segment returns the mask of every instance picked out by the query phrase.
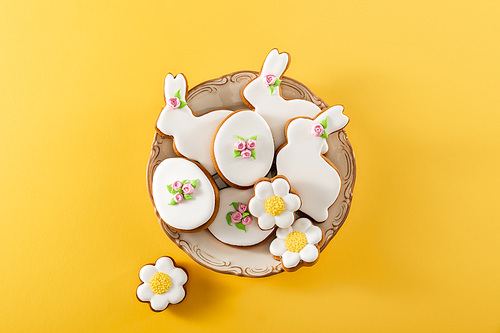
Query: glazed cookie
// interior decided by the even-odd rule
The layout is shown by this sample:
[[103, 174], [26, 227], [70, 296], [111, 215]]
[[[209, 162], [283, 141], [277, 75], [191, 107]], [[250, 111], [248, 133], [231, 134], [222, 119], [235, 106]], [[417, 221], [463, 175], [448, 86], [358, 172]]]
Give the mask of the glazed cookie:
[[165, 223], [172, 228], [179, 231], [190, 232], [196, 232], [208, 227], [215, 217], [217, 213], [219, 205], [219, 191], [213, 179], [201, 165], [187, 159], [179, 157], [164, 159], [156, 169], [153, 176], [152, 185], [153, 200], [156, 208], [160, 216]]
[[172, 74], [168, 74], [165, 79], [164, 93], [165, 95], [166, 105], [160, 114], [156, 125], [157, 131], [166, 136], [172, 137], [174, 141], [174, 148], [177, 154], [199, 162], [211, 175], [215, 174], [215, 169], [212, 163], [210, 152], [210, 146], [215, 130], [222, 120], [232, 113], [232, 111], [226, 110], [218, 110], [209, 112], [199, 116], [195, 116], [187, 104], [185, 99], [187, 88], [187, 84], [183, 75], [179, 74], [174, 78]]
[[257, 224], [257, 220], [249, 213], [247, 204], [253, 193], [253, 189], [241, 190], [229, 187], [220, 191], [220, 206], [218, 215], [208, 229], [218, 240], [226, 244], [240, 247], [253, 246], [262, 242], [271, 235], [274, 229], [264, 231], [259, 228]]
[[328, 216], [328, 209], [335, 201], [340, 191], [341, 181], [339, 174], [332, 162], [323, 155], [328, 149], [326, 139], [329, 134], [345, 127], [349, 121], [348, 117], [342, 114], [343, 106], [337, 105], [320, 112], [314, 119], [302, 117], [292, 119], [287, 123], [286, 130], [287, 143], [281, 147], [277, 154], [276, 163], [278, 174], [285, 175], [301, 196], [302, 204], [300, 210], [319, 222], [325, 221]]
[[286, 177], [280, 175], [271, 179], [267, 178], [262, 178], [255, 184], [254, 191], [254, 195], [249, 201], [248, 205], [249, 211], [257, 220], [259, 227], [263, 230], [268, 230], [276, 227], [285, 228], [291, 226], [295, 218], [295, 212], [301, 207], [301, 199], [291, 187]]
[[214, 137], [211, 151], [213, 162], [218, 173], [225, 182], [234, 187], [239, 188], [247, 188], [252, 186], [258, 179], [267, 175], [272, 165], [274, 157], [274, 146], [272, 134], [270, 129], [264, 118], [252, 111], [248, 110], [236, 111], [230, 115], [221, 123], [216, 132]]
[[291, 227], [285, 228], [278, 228], [276, 231], [276, 237], [272, 242], [270, 246], [270, 251], [274, 258], [281, 261], [286, 271], [293, 271], [299, 268], [301, 264], [308, 265], [314, 264], [318, 259], [320, 246], [324, 238], [324, 234], [320, 227], [314, 226], [310, 220], [306, 218], [300, 218], [295, 221]]
[[176, 304], [181, 302], [185, 297], [185, 293], [184, 286], [188, 279], [188, 275], [182, 268], [176, 267], [174, 261], [169, 257], [160, 257], [154, 265], [150, 264], [142, 267], [139, 273], [139, 279], [143, 282], [137, 289], [136, 294], [138, 299], [142, 302], [149, 302], [152, 310], [157, 312], [162, 311], [167, 308], [169, 304]]
[[258, 76], [247, 84], [242, 91], [242, 99], [260, 115], [266, 120], [273, 134], [276, 149], [285, 142], [284, 129], [286, 123], [289, 119], [300, 116], [314, 117], [322, 110], [313, 103], [308, 101], [297, 99], [292, 99], [288, 100], [282, 97], [280, 88], [281, 78], [288, 66], [289, 62], [289, 55], [286, 53], [279, 53], [277, 49], [273, 49], [266, 57], [259, 76]]

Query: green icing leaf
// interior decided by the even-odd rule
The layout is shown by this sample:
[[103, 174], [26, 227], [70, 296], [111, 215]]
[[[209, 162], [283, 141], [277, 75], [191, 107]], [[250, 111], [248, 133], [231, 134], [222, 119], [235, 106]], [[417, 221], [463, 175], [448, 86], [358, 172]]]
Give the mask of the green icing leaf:
[[327, 136], [326, 130], [320, 137], [325, 138], [327, 138], [328, 134]]
[[179, 190], [174, 191], [174, 193], [172, 194], [179, 193], [183, 193], [182, 188], [177, 189]]
[[173, 197], [170, 202], [169, 201], [168, 205], [177, 205], [177, 203]]
[[187, 104], [187, 103], [183, 101], [182, 100], [178, 109], [180, 109], [184, 108]]
[[176, 97], [180, 99], [181, 99], [180, 90], [182, 89], [179, 89], [174, 95], [174, 97]]
[[273, 94], [275, 87], [276, 86], [273, 85], [269, 86], [269, 87], [271, 91], [271, 96]]
[[246, 142], [246, 139], [237, 135], [235, 135], [236, 139], [237, 137], [238, 139]]
[[196, 188], [198, 180], [199, 179], [194, 179], [196, 180], [191, 181], [191, 186], [192, 184], [193, 188]]
[[244, 230], [246, 232], [245, 224], [244, 226], [243, 223], [239, 222], [241, 223], [235, 223], [235, 226], [239, 229]]
[[229, 225], [231, 226], [232, 225], [231, 222], [231, 216], [233, 212], [228, 212], [226, 215], [226, 220], [228, 224]]
[[234, 150], [234, 158], [239, 157], [241, 156], [241, 152], [237, 150]]
[[278, 87], [277, 86], [282, 82], [282, 79], [281, 81], [279, 78], [277, 78], [274, 84], [274, 86]]
[[168, 193], [175, 194], [173, 192], [172, 185], [168, 184], [170, 185], [167, 185], [167, 190], [170, 192]]
[[238, 208], [239, 203], [235, 202], [231, 202], [233, 203], [229, 204], [233, 206], [236, 211]]
[[181, 182], [183, 186], [184, 185], [187, 183], [188, 179], [186, 179]]
[[256, 158], [256, 156], [255, 149], [253, 150], [251, 150], [251, 158], [252, 156], [255, 160]]
[[192, 196], [188, 194], [184, 194], [184, 198], [185, 200], [189, 200], [193, 198]]
[[255, 135], [251, 137], [248, 139], [251, 140], [249, 139], [253, 140], [257, 140], [257, 135]]
[[325, 130], [327, 127], [327, 117], [328, 119], [327, 115], [320, 123], [323, 127]]
[[246, 212], [242, 214], [242, 218], [243, 218], [250, 215], [250, 213], [248, 212]]

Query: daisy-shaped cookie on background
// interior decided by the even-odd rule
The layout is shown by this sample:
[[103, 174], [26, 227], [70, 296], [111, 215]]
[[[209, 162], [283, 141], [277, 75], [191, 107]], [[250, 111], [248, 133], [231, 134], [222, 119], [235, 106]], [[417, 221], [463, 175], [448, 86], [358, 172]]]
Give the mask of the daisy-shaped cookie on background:
[[257, 222], [259, 227], [264, 230], [268, 230], [277, 226], [281, 228], [286, 228], [292, 225], [295, 218], [294, 213], [301, 207], [301, 199], [291, 187], [286, 177], [279, 175], [271, 179], [267, 178], [262, 178], [258, 180], [254, 187], [254, 196], [249, 200], [248, 207], [250, 213], [257, 218]]
[[285, 228], [278, 228], [276, 231], [276, 239], [273, 240], [270, 246], [270, 251], [274, 258], [281, 261], [285, 270], [289, 271], [293, 271], [299, 268], [301, 263], [308, 265], [312, 265], [318, 260], [319, 254], [319, 248], [323, 240], [324, 236], [322, 229], [313, 225], [309, 219], [305, 218], [300, 218], [295, 221], [291, 227]]
[[183, 269], [176, 267], [173, 261], [170, 257], [160, 257], [154, 265], [149, 264], [142, 267], [139, 273], [140, 280], [144, 283], [137, 288], [137, 296], [140, 301], [145, 302], [150, 302], [151, 309], [155, 311], [163, 311], [170, 304], [176, 304], [180, 302], [184, 299], [185, 295], [184, 285], [188, 279], [188, 275]]

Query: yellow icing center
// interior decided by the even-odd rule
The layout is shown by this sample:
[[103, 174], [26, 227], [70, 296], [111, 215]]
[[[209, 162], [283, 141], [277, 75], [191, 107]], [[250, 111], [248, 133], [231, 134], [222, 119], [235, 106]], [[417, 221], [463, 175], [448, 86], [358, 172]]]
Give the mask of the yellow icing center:
[[273, 216], [277, 216], [284, 212], [285, 210], [285, 204], [282, 198], [278, 196], [273, 196], [269, 198], [264, 202], [265, 211], [269, 214]]
[[299, 252], [307, 245], [307, 239], [305, 234], [301, 232], [297, 231], [293, 231], [286, 237], [285, 242], [287, 250], [287, 251], [292, 252], [298, 253]]
[[168, 275], [164, 273], [158, 272], [151, 278], [149, 284], [152, 290], [155, 294], [162, 294], [168, 291], [168, 290], [171, 286], [171, 281]]

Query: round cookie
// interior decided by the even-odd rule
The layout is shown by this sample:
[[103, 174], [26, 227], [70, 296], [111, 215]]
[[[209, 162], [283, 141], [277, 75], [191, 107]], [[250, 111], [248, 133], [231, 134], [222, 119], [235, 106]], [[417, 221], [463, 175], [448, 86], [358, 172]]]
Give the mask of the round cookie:
[[263, 231], [258, 226], [256, 218], [250, 215], [247, 209], [247, 203], [253, 194], [253, 189], [241, 190], [229, 187], [220, 191], [220, 204], [219, 212], [215, 219], [208, 229], [218, 240], [226, 244], [234, 246], [243, 247], [256, 245], [262, 242], [266, 239], [273, 233], [274, 229]]
[[184, 158], [179, 157], [165, 159], [158, 165], [153, 176], [152, 187], [153, 200], [156, 208], [160, 216], [167, 225], [176, 230], [186, 232], [196, 232], [208, 227], [215, 217], [217, 213], [219, 205], [219, 191], [213, 179], [203, 167], [197, 163]]
[[215, 168], [223, 180], [231, 186], [238, 188], [249, 188], [259, 179], [267, 175], [272, 165], [274, 154], [274, 143], [271, 131], [265, 120], [258, 114], [249, 110], [243, 110], [235, 112], [227, 117], [219, 126], [214, 136], [211, 153]]

